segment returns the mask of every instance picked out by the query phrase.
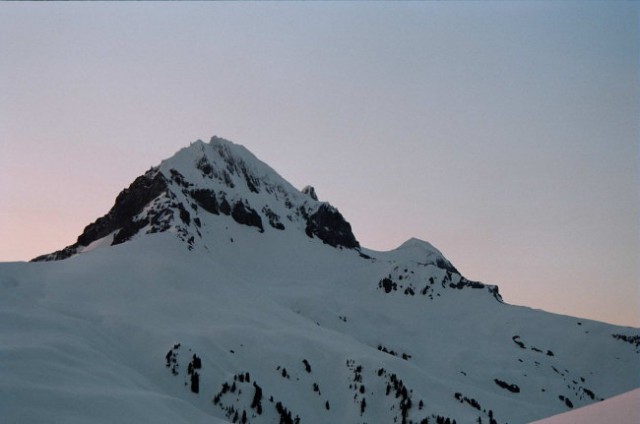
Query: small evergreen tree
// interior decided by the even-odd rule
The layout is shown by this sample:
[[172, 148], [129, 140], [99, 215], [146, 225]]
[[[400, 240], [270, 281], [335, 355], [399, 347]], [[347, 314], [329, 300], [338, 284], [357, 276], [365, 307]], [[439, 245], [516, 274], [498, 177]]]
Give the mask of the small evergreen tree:
[[191, 376], [191, 391], [196, 394], [199, 393], [199, 375], [198, 373], [194, 371]]
[[262, 391], [261, 387], [257, 385], [254, 380], [253, 386], [255, 390], [254, 395], [251, 406], [251, 408], [255, 408], [258, 415], [261, 415], [262, 411], [261, 401], [262, 397]]
[[193, 359], [192, 360], [194, 369], [199, 369], [202, 367], [201, 358], [197, 357], [194, 353], [193, 355]]

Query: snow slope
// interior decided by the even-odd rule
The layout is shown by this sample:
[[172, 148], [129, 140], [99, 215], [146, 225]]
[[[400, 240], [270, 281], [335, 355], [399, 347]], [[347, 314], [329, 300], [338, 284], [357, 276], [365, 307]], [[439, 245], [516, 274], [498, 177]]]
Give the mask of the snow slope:
[[312, 187], [300, 192], [242, 147], [214, 136], [210, 143], [196, 142], [147, 172], [119, 195], [111, 212], [88, 226], [75, 244], [31, 263], [0, 263], [0, 415], [6, 423], [107, 423], [294, 422], [309, 423], [472, 422], [528, 423], [640, 387], [639, 331], [505, 304], [496, 287], [468, 280], [431, 244], [413, 238], [389, 253], [360, 248], [345, 219], [332, 205], [319, 201]]
[[577, 410], [557, 415], [543, 420], [537, 421], [531, 424], [572, 424], [576, 423], [585, 424], [598, 424], [605, 423], [628, 424], [636, 424], [640, 422], [640, 389], [637, 389], [614, 397], [600, 403], [593, 404]]

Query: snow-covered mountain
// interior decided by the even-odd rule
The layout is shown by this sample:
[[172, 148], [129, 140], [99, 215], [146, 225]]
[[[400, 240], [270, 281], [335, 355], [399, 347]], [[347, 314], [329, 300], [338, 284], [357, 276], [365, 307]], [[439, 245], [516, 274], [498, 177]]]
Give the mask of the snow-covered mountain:
[[35, 261], [63, 259], [99, 246], [120, 244], [138, 235], [169, 231], [175, 233], [192, 248], [199, 245], [208, 250], [208, 244], [219, 243], [221, 235], [219, 226], [223, 224], [228, 234], [229, 219], [210, 219], [211, 215], [228, 217], [238, 224], [253, 227], [262, 234], [266, 228], [281, 231], [304, 231], [307, 235], [317, 237], [331, 246], [351, 248], [359, 247], [349, 225], [338, 211], [327, 203], [319, 202], [313, 187], [308, 186], [301, 192], [297, 190], [267, 165], [261, 162], [245, 148], [218, 137], [214, 137], [208, 145], [199, 140], [136, 179], [129, 188], [121, 192], [109, 213], [85, 228], [75, 244], [55, 253], [38, 257]]
[[0, 415], [5, 423], [213, 423], [217, 422], [264, 423], [525, 423], [576, 408], [640, 387], [640, 330], [509, 305], [502, 300], [497, 287], [466, 279], [433, 245], [413, 238], [390, 252], [376, 252], [360, 246], [347, 221], [333, 205], [320, 201], [313, 186], [299, 191], [243, 147], [214, 136], [210, 143], [197, 141], [139, 177], [118, 196], [111, 211], [86, 227], [75, 244], [27, 263], [0, 263]]

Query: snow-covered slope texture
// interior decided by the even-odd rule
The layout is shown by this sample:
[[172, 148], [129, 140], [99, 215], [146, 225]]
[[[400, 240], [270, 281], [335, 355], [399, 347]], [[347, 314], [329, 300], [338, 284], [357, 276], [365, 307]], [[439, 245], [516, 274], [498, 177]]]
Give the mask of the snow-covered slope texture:
[[319, 202], [312, 187], [298, 191], [242, 147], [216, 137], [208, 145], [198, 141], [146, 173], [119, 195], [111, 211], [86, 228], [77, 243], [33, 263], [0, 263], [0, 415], [6, 423], [216, 423], [528, 423], [640, 387], [640, 331], [616, 326], [504, 304], [496, 287], [466, 279], [434, 246], [414, 238], [388, 253], [360, 248], [346, 220], [330, 204]]
[[543, 420], [537, 421], [533, 424], [600, 424], [605, 423], [628, 424], [635, 424], [640, 423], [640, 388], [635, 390], [619, 395], [602, 402], [592, 404], [585, 407], [572, 411], [563, 413]]

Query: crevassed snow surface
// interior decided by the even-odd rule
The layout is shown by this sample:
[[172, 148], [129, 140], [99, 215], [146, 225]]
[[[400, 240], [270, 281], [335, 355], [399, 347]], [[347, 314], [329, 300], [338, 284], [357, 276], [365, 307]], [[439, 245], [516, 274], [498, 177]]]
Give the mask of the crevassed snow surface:
[[[211, 144], [197, 143], [161, 164], [161, 173], [176, 169], [189, 183], [170, 183], [171, 195], [163, 194], [161, 200], [174, 209], [178, 201], [190, 215], [166, 231], [152, 234], [141, 232], [124, 244], [109, 246], [102, 240], [64, 261], [0, 264], [0, 414], [3, 423], [201, 423], [234, 422], [271, 423], [298, 419], [302, 423], [386, 423], [455, 421], [459, 423], [526, 423], [583, 406], [640, 387], [640, 365], [636, 330], [504, 304], [494, 287], [468, 281], [431, 244], [413, 239], [391, 252], [333, 247], [305, 233], [303, 206], [312, 211], [321, 204], [294, 189], [265, 164], [231, 142], [215, 140]], [[227, 198], [250, 204], [266, 223], [263, 205], [280, 216], [287, 229], [279, 230], [265, 224], [263, 231], [197, 207], [188, 196], [193, 187], [224, 191]], [[203, 154], [223, 180], [208, 179], [197, 166]], [[246, 188], [252, 178], [261, 185], [257, 193]], [[226, 169], [233, 184], [222, 184]], [[145, 206], [142, 214], [151, 214], [156, 206]], [[211, 148], [224, 150], [220, 157]]]

